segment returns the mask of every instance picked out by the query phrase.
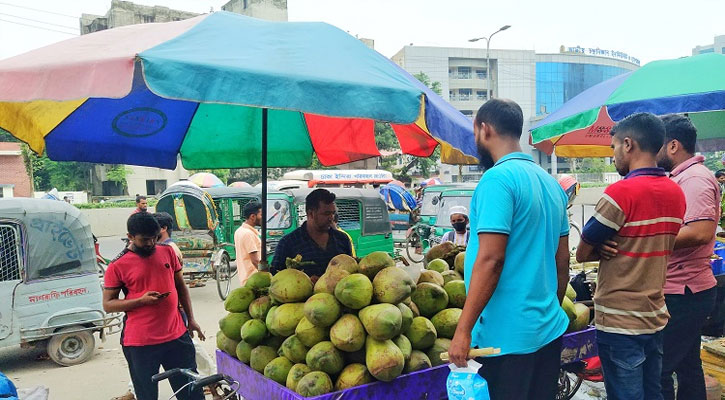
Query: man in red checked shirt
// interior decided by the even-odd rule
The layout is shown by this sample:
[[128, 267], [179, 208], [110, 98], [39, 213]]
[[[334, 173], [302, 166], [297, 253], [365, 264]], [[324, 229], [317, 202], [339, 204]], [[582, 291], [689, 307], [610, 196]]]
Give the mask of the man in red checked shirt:
[[[109, 266], [105, 274], [103, 300], [105, 312], [126, 312], [121, 338], [123, 352], [127, 361], [137, 400], [158, 400], [158, 384], [151, 381], [151, 377], [159, 371], [160, 365], [166, 370], [177, 368], [185, 368], [196, 370], [195, 351], [190, 334], [196, 331], [201, 339], [206, 339], [194, 317], [188, 290], [182, 276], [182, 268], [174, 251], [170, 246], [156, 243], [161, 228], [151, 213], [141, 213], [132, 214], [127, 221], [129, 245]], [[203, 400], [201, 388], [193, 392], [187, 387], [176, 396], [181, 400]], [[173, 390], [177, 391], [188, 382], [188, 377], [176, 376], [169, 379]], [[188, 332], [178, 308], [180, 303], [188, 318]], [[124, 299], [118, 298], [123, 291]]]

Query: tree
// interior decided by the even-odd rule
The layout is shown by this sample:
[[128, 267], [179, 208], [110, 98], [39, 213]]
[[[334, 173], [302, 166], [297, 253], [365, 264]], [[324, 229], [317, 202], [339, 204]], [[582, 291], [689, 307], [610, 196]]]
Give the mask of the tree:
[[417, 74], [414, 74], [413, 76], [437, 94], [440, 95], [442, 94], [442, 89], [441, 82], [438, 81], [432, 82], [428, 75], [421, 71]]

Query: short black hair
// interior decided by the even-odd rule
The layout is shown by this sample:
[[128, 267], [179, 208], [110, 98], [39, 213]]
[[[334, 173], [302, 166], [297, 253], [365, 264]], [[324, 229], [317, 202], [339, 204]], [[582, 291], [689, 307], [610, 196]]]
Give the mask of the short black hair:
[[262, 208], [262, 204], [256, 201], [251, 201], [244, 206], [242, 215], [245, 220], [247, 219], [252, 215], [257, 214], [260, 209]]
[[159, 235], [161, 229], [159, 224], [153, 215], [149, 213], [135, 213], [130, 216], [127, 221], [127, 230], [129, 234], [133, 236], [140, 235], [152, 237], [155, 237]]
[[718, 178], [724, 176], [725, 176], [725, 169], [721, 169], [715, 172], [715, 177]]
[[165, 212], [157, 212], [152, 214], [155, 219], [161, 228], [166, 228], [169, 235], [171, 235], [173, 228], [173, 217], [169, 213]]
[[520, 139], [523, 128], [523, 113], [521, 108], [516, 102], [506, 99], [491, 99], [483, 104], [477, 112], [475, 119], [475, 124], [485, 123], [492, 126], [501, 135], [505, 135], [513, 138]]
[[142, 200], [146, 200], [147, 198], [147, 197], [143, 195], [138, 195], [137, 193], [136, 198], [135, 202], [137, 203], [137, 204], [141, 202]]
[[641, 112], [633, 114], [620, 121], [611, 129], [610, 134], [621, 139], [626, 135], [638, 143], [641, 150], [656, 155], [660, 150], [664, 143], [665, 137], [665, 126], [661, 119], [653, 114]]
[[322, 188], [319, 188], [314, 190], [307, 195], [306, 200], [306, 209], [307, 211], [320, 209], [320, 203], [331, 204], [335, 201], [336, 197], [334, 193]]
[[669, 114], [661, 117], [666, 129], [666, 143], [674, 139], [681, 143], [686, 152], [693, 154], [695, 153], [697, 135], [697, 131], [695, 127], [687, 117], [676, 114]]

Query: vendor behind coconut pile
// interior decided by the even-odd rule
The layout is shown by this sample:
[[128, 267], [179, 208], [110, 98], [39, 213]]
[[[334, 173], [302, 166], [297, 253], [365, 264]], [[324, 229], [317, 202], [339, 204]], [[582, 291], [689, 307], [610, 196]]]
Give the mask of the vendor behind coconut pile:
[[352, 255], [351, 241], [345, 233], [333, 228], [334, 217], [336, 213], [335, 194], [325, 189], [315, 189], [306, 198], [306, 207], [307, 221], [293, 231], [283, 237], [277, 245], [271, 265], [270, 272], [273, 274], [286, 268], [286, 259], [302, 255], [302, 264], [300, 269], [308, 275], [314, 282], [324, 273], [331, 259], [336, 256], [342, 254]]
[[448, 241], [461, 246], [467, 246], [470, 235], [470, 231], [467, 228], [469, 222], [468, 211], [465, 206], [453, 206], [450, 210], [450, 221], [454, 230], [445, 233], [442, 238], [442, 242]]

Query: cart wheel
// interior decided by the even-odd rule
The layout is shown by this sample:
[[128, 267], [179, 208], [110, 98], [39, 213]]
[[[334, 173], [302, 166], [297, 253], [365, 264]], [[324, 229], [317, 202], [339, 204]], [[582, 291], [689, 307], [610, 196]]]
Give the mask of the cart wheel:
[[66, 366], [71, 366], [83, 363], [91, 357], [95, 348], [95, 339], [91, 331], [86, 330], [73, 332], [63, 333], [65, 332], [83, 329], [83, 326], [74, 326], [63, 328], [56, 332], [49, 341], [47, 347], [47, 351], [50, 358], [59, 365]]
[[560, 372], [558, 387], [558, 392], [555, 400], [570, 400], [576, 393], [579, 389], [583, 381], [582, 377], [576, 374], [565, 371], [563, 368]]
[[420, 237], [417, 232], [413, 232], [408, 238], [406, 242], [406, 252], [408, 259], [415, 263], [422, 262], [424, 258], [424, 254], [417, 254], [416, 249], [422, 245]]
[[231, 274], [231, 270], [229, 257], [225, 252], [221, 258], [220, 264], [216, 267], [216, 275], [215, 277], [219, 296], [223, 300], [225, 300], [230, 290]]

